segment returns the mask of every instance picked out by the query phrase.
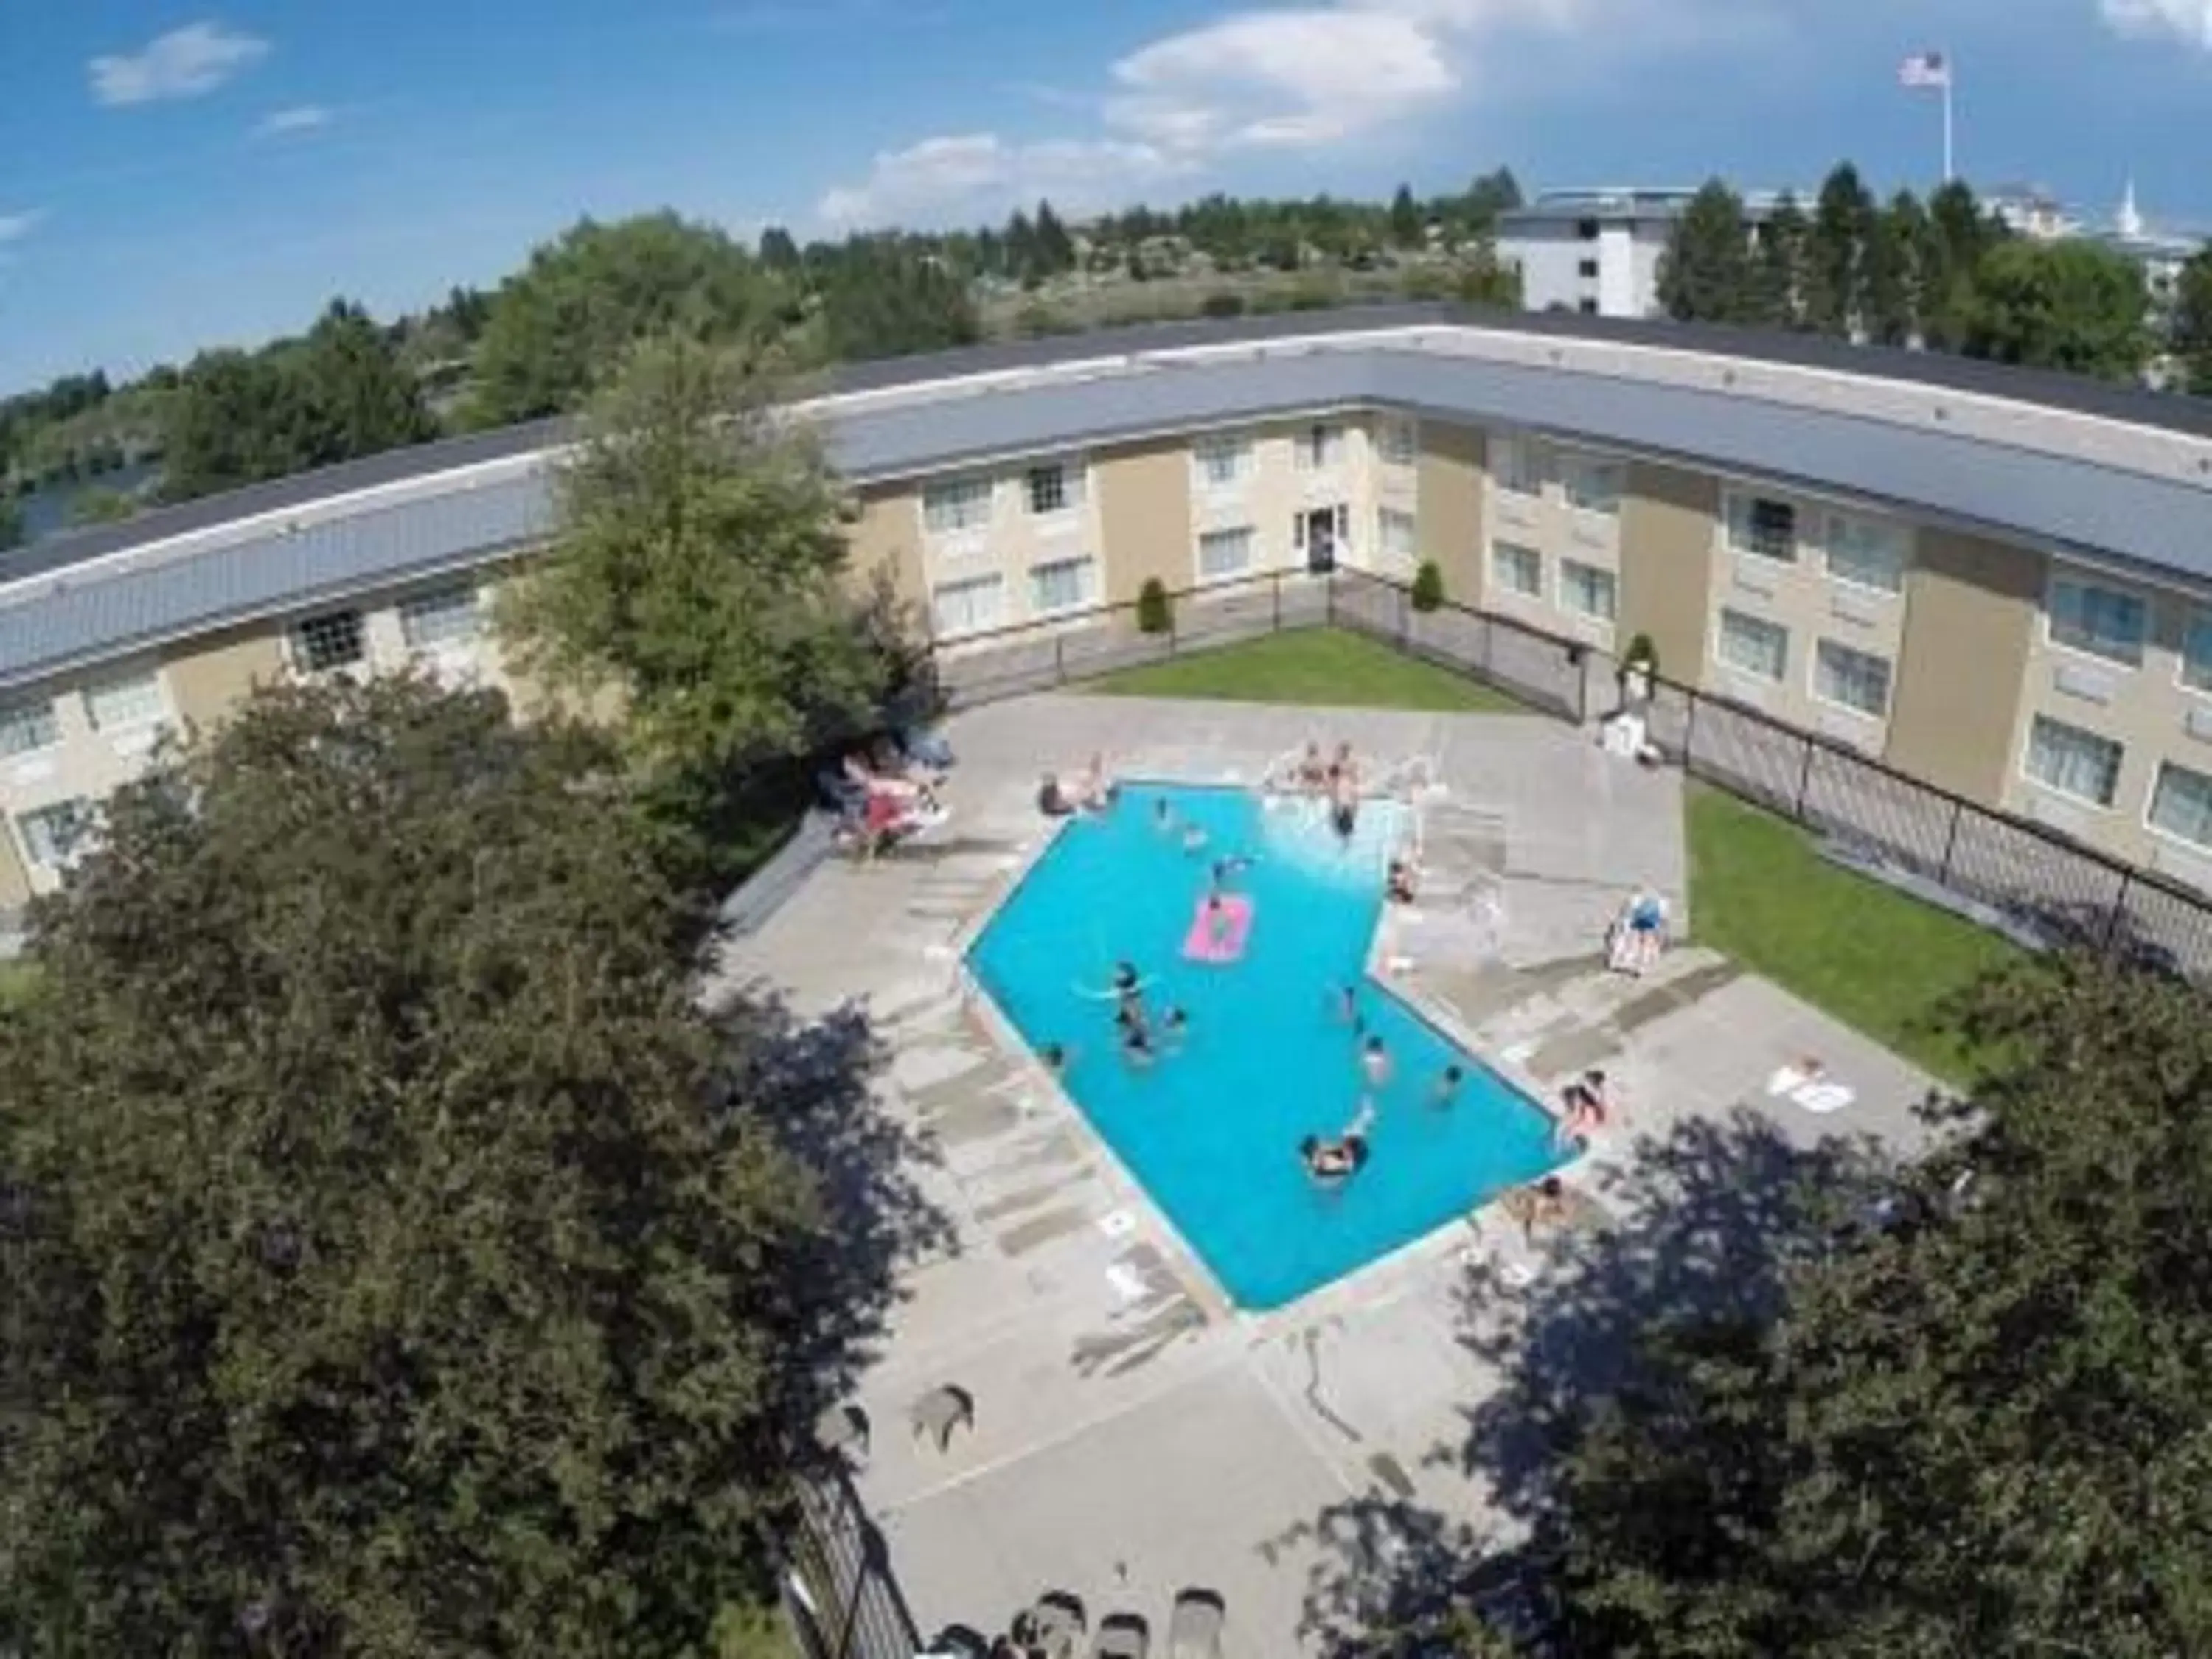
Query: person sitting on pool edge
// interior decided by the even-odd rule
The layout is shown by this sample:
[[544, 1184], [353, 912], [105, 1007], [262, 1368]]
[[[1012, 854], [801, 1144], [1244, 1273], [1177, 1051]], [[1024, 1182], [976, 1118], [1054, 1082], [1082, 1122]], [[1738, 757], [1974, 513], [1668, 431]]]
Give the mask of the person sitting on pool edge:
[[1325, 792], [1330, 781], [1331, 771], [1317, 740], [1310, 740], [1297, 769], [1297, 782], [1304, 793], [1317, 795]]
[[1309, 1134], [1300, 1142], [1299, 1153], [1310, 1177], [1326, 1185], [1339, 1184], [1363, 1169], [1369, 1155], [1368, 1132], [1374, 1117], [1372, 1103], [1365, 1103], [1334, 1141], [1324, 1141], [1317, 1135]]
[[1048, 770], [1042, 776], [1036, 799], [1039, 812], [1047, 818], [1059, 818], [1072, 816], [1077, 809], [1075, 804], [1062, 785], [1056, 773]]
[[1409, 859], [1402, 855], [1394, 855], [1389, 864], [1387, 879], [1387, 896], [1390, 902], [1401, 905], [1410, 905], [1416, 901], [1416, 869]]
[[1555, 1125], [1555, 1139], [1560, 1142], [1585, 1147], [1589, 1137], [1606, 1127], [1613, 1104], [1605, 1072], [1593, 1067], [1566, 1086], [1562, 1094], [1563, 1114]]

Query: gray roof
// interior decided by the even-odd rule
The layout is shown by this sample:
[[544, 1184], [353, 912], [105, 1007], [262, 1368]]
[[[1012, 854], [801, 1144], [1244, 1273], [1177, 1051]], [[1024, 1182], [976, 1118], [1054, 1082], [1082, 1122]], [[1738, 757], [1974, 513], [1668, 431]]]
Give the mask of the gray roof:
[[[2212, 577], [2212, 492], [2199, 485], [1981, 437], [1629, 375], [1425, 352], [1407, 337], [1328, 352], [1163, 363], [1136, 373], [832, 412], [827, 434], [835, 462], [861, 481], [943, 470], [971, 460], [1325, 407], [1394, 406], [1474, 422], [1544, 429], [1628, 450], [1900, 503], [1922, 513]], [[0, 684], [20, 682], [256, 615], [305, 610], [333, 598], [499, 557], [542, 539], [552, 527], [551, 479], [542, 467], [291, 526], [281, 520], [204, 548], [129, 556], [134, 548], [354, 492], [544, 450], [567, 435], [560, 422], [538, 423], [393, 453], [58, 538], [0, 562]], [[830, 378], [832, 391], [865, 393], [988, 373], [1233, 343], [1460, 325], [1595, 344], [1648, 344], [1982, 393], [2194, 436], [2212, 436], [2212, 404], [1943, 356], [1856, 348], [1842, 343], [1668, 325], [1419, 305], [1131, 328], [855, 366]]]

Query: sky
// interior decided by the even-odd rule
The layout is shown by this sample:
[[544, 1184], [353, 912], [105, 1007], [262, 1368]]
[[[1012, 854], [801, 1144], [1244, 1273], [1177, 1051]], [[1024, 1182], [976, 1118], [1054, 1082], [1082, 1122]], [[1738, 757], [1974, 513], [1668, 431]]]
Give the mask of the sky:
[[434, 301], [454, 283], [492, 284], [569, 222], [670, 206], [749, 236], [775, 222], [805, 238], [894, 223], [935, 227], [994, 220], [1044, 195], [1066, 214], [1229, 192], [1385, 195], [1402, 180], [1433, 194], [1503, 162], [1530, 189], [1597, 184], [1694, 184], [1717, 173], [1745, 187], [1811, 186], [1843, 156], [1882, 190], [1935, 183], [1941, 164], [1938, 95], [1899, 87], [1905, 55], [1941, 50], [1955, 66], [1958, 167], [1977, 185], [2031, 179], [2102, 216], [2130, 177], [2154, 223], [2212, 220], [2212, 0], [0, 0], [0, 391], [99, 365], [114, 374], [297, 330], [340, 294], [386, 315]]

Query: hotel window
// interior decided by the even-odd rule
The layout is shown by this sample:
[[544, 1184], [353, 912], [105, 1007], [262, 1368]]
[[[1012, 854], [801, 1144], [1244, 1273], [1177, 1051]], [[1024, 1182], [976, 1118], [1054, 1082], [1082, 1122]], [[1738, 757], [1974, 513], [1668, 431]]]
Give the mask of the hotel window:
[[1417, 519], [1414, 514], [1383, 507], [1377, 514], [1377, 538], [1380, 550], [1384, 556], [1395, 560], [1411, 562], [1417, 558], [1418, 548]]
[[1620, 463], [1571, 457], [1562, 459], [1559, 469], [1565, 495], [1570, 505], [1579, 511], [1607, 516], [1617, 516], [1625, 485], [1625, 467]]
[[31, 753], [54, 745], [60, 737], [53, 701], [43, 698], [0, 704], [0, 758]]
[[1412, 422], [1401, 420], [1387, 420], [1377, 428], [1376, 443], [1378, 455], [1382, 464], [1397, 466], [1412, 465], [1419, 454], [1416, 428]]
[[2151, 828], [2207, 850], [2212, 850], [2212, 777], [2168, 762], [2161, 764], [2152, 796], [2148, 818]]
[[1204, 532], [1198, 538], [1197, 562], [1199, 575], [1205, 580], [1234, 575], [1246, 569], [1252, 563], [1254, 532], [1250, 526]]
[[2115, 799], [2123, 753], [2121, 744], [2039, 714], [2033, 722], [2025, 770], [2028, 778], [2057, 793], [2101, 807], [2109, 807]]
[[1032, 515], [1048, 515], [1066, 512], [1080, 504], [1083, 497], [1081, 474], [1066, 464], [1052, 464], [1029, 468], [1024, 477], [1028, 509]]
[[1578, 261], [1578, 276], [1584, 279], [1595, 279], [1599, 274], [1599, 262], [1593, 258], [1586, 258]]
[[2060, 579], [2051, 586], [2046, 617], [2048, 635], [2052, 644], [2097, 656], [2128, 667], [2141, 665], [2148, 613], [2144, 601], [2137, 596], [2077, 580]]
[[947, 534], [981, 529], [990, 521], [994, 489], [993, 481], [988, 478], [964, 478], [926, 484], [923, 492], [923, 513], [926, 530], [931, 534]]
[[1872, 717], [1881, 718], [1887, 714], [1892, 667], [1887, 659], [1856, 649], [1825, 637], [1816, 643], [1814, 692], [1820, 699]]
[[1095, 601], [1097, 562], [1088, 556], [1037, 564], [1030, 568], [1032, 607], [1037, 612], [1052, 612], [1084, 607]]
[[935, 632], [942, 639], [955, 638], [998, 627], [1005, 618], [1005, 583], [1000, 574], [993, 574], [939, 585], [933, 590], [933, 612]]
[[[2193, 611], [2185, 624], [2179, 672], [2181, 684], [2194, 690], [2212, 692], [2212, 611]], [[0, 752], [4, 752], [4, 743], [0, 743]]]
[[110, 732], [150, 724], [162, 719], [167, 712], [156, 672], [149, 669], [92, 684], [86, 688], [84, 697], [88, 722], [94, 731]]
[[1587, 618], [1609, 623], [1615, 620], [1617, 604], [1617, 582], [1611, 570], [1571, 560], [1562, 559], [1559, 568], [1559, 602], [1561, 608]]
[[1501, 492], [1522, 496], [1540, 495], [1544, 482], [1544, 459], [1538, 443], [1529, 439], [1500, 437], [1491, 440], [1490, 453], [1492, 473]]
[[360, 611], [349, 610], [309, 617], [295, 625], [291, 634], [295, 665], [309, 672], [323, 672], [360, 663], [365, 656], [364, 632]]
[[1230, 489], [1238, 484], [1249, 470], [1250, 448], [1248, 441], [1231, 435], [1209, 435], [1195, 440], [1193, 447], [1194, 462], [1202, 487], [1213, 490]]
[[1336, 467], [1342, 461], [1344, 434], [1340, 427], [1318, 422], [1300, 430], [1294, 439], [1294, 451], [1297, 467], [1300, 471], [1324, 471]]
[[477, 592], [473, 586], [461, 586], [410, 597], [399, 603], [398, 614], [404, 640], [410, 650], [425, 650], [470, 641], [480, 632], [481, 618]]
[[1734, 550], [1785, 562], [1794, 562], [1796, 556], [1796, 511], [1792, 504], [1764, 497], [1731, 493], [1727, 496], [1726, 514], [1729, 544]]
[[1597, 240], [1599, 234], [1599, 222], [1595, 219], [1583, 219], [1577, 222], [1577, 238], [1586, 241]]
[[1876, 520], [1832, 513], [1826, 524], [1826, 561], [1828, 574], [1837, 581], [1890, 593], [1902, 591], [1906, 558], [1905, 533], [1901, 527]]
[[1543, 591], [1543, 558], [1539, 550], [1519, 544], [1500, 541], [1492, 543], [1491, 564], [1493, 583], [1500, 591], [1529, 598], [1540, 598]]
[[76, 798], [16, 815], [15, 822], [26, 857], [33, 865], [53, 870], [65, 868], [76, 856], [88, 850], [97, 825], [96, 811], [86, 799]]
[[1718, 659], [1726, 666], [1762, 679], [1778, 682], [1786, 676], [1788, 630], [1777, 623], [1732, 610], [1723, 609], [1716, 646]]

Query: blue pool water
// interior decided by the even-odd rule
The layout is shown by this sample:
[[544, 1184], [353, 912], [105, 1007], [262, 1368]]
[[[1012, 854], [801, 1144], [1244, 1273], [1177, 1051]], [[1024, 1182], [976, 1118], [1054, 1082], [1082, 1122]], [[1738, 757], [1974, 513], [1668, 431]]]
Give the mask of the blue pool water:
[[[991, 921], [969, 953], [969, 967], [1034, 1050], [1058, 1042], [1073, 1052], [1064, 1082], [1076, 1103], [1241, 1306], [1277, 1307], [1416, 1239], [1501, 1189], [1531, 1180], [1558, 1163], [1547, 1115], [1363, 974], [1402, 808], [1370, 802], [1346, 848], [1304, 801], [1266, 808], [1251, 792], [1131, 783], [1110, 815], [1070, 823]], [[1256, 860], [1229, 883], [1254, 901], [1252, 931], [1241, 962], [1218, 967], [1185, 961], [1181, 951], [1213, 858], [1243, 852]], [[1108, 987], [1115, 960], [1127, 957], [1144, 971], [1153, 1022], [1170, 1006], [1189, 1011], [1188, 1039], [1148, 1069], [1129, 1066], [1119, 1051]], [[1334, 1136], [1371, 1091], [1377, 1108], [1365, 1170], [1333, 1191], [1308, 1177], [1296, 1148], [1306, 1133]], [[1330, 1008], [1331, 989], [1353, 983], [1367, 1030], [1383, 1037], [1394, 1073], [1383, 1088], [1370, 1091], [1360, 1074], [1355, 1036]], [[1177, 824], [1202, 825], [1209, 844], [1194, 854], [1155, 822], [1155, 804], [1164, 797]], [[1449, 1106], [1431, 1104], [1431, 1085], [1455, 1061], [1466, 1076]]]

